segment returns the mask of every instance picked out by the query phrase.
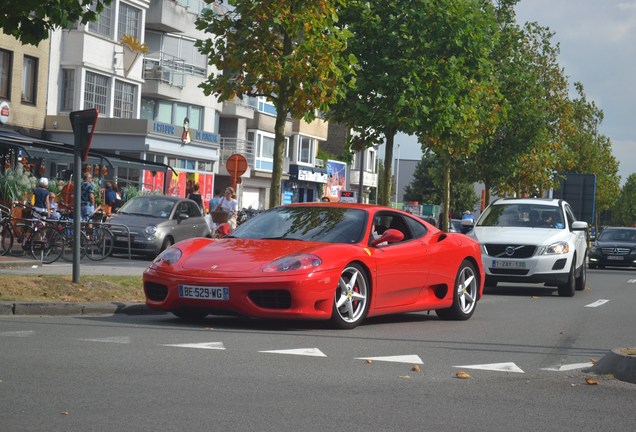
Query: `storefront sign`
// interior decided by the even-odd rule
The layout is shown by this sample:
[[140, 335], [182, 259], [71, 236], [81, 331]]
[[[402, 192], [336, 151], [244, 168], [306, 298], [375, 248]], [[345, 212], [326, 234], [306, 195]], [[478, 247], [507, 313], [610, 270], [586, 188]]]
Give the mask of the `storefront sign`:
[[[191, 141], [184, 141], [184, 127], [178, 127], [173, 125], [157, 122], [150, 122], [149, 131], [153, 133], [158, 134], [176, 137], [177, 138], [184, 143], [188, 143]], [[188, 126], [187, 132], [189, 133], [188, 137], [193, 140], [201, 142], [205, 142], [214, 144], [218, 144], [220, 142], [219, 135], [215, 133], [193, 129]]]
[[303, 181], [307, 181], [319, 183], [326, 183], [328, 178], [327, 174], [323, 172], [312, 171], [303, 169], [299, 167], [298, 172], [298, 180]]

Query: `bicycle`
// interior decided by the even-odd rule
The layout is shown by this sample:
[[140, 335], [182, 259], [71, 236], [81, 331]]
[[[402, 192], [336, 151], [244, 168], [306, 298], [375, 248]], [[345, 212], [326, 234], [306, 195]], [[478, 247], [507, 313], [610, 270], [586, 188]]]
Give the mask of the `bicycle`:
[[111, 255], [114, 245], [115, 239], [114, 235], [105, 222], [106, 217], [103, 213], [97, 212], [91, 217], [90, 221], [82, 226], [87, 238], [86, 254], [89, 259], [96, 261], [102, 260]]
[[[15, 240], [22, 247], [23, 253], [28, 253], [35, 259], [45, 264], [51, 263], [59, 259], [62, 252], [62, 244], [59, 233], [50, 232], [43, 216], [34, 211], [30, 206], [14, 202], [14, 206], [21, 207], [31, 212], [31, 218], [21, 219], [15, 218], [11, 215], [11, 211], [7, 207], [2, 206], [1, 212], [3, 216], [1, 221], [0, 242], [1, 255], [7, 255], [13, 252], [13, 248]], [[17, 222], [20, 220], [24, 222]]]

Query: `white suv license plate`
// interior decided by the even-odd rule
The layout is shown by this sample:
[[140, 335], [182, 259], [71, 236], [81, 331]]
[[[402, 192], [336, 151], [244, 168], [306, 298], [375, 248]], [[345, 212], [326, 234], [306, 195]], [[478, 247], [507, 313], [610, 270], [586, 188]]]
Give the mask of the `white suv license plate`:
[[525, 262], [523, 261], [517, 261], [497, 260], [493, 260], [492, 265], [493, 268], [526, 268]]
[[179, 285], [179, 298], [186, 298], [195, 299], [214, 300], [229, 301], [229, 287], [209, 287], [201, 286]]

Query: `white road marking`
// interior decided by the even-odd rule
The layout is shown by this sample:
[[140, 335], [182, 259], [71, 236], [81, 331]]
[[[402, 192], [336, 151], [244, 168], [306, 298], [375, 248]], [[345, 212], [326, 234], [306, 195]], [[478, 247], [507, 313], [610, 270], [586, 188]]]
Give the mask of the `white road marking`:
[[587, 305], [584, 307], [598, 307], [610, 301], [605, 299], [599, 299], [601, 300], [597, 300], [597, 301]]
[[33, 335], [35, 331], [29, 330], [26, 330], [22, 331], [14, 331], [0, 332], [0, 337], [4, 336], [11, 337], [28, 337]]
[[626, 282], [628, 283], [636, 283], [636, 279], [631, 279]]
[[278, 350], [258, 351], [262, 353], [285, 354], [294, 355], [313, 356], [320, 357], [328, 357], [317, 348], [302, 348], [300, 349]]
[[95, 342], [110, 343], [126, 344], [130, 343], [130, 338], [126, 336], [114, 336], [116, 337], [99, 338], [95, 338], [81, 339], [79, 340]]
[[456, 368], [461, 368], [474, 369], [496, 371], [505, 372], [524, 373], [524, 371], [518, 367], [515, 363], [511, 362], [505, 363], [482, 364], [476, 365], [471, 365], [453, 366]]
[[418, 355], [403, 355], [399, 356], [395, 356], [373, 357], [369, 357], [357, 358], [355, 359], [364, 360], [381, 361], [390, 362], [394, 362], [416, 364], [423, 364], [423, 362]]
[[222, 342], [208, 342], [206, 343], [197, 343], [175, 344], [162, 344], [162, 346], [180, 347], [187, 348], [205, 349], [216, 350], [226, 350]]
[[541, 370], [550, 371], [555, 371], [559, 372], [563, 371], [567, 371], [586, 368], [594, 366], [592, 362], [588, 362], [586, 363], [578, 363], [574, 364], [562, 365], [558, 367], [546, 368], [541, 368]]

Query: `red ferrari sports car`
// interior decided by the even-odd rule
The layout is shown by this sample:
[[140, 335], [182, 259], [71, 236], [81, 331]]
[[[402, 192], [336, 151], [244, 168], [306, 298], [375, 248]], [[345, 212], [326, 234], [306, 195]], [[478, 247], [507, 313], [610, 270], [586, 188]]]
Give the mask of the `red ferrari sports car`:
[[483, 292], [484, 274], [479, 243], [460, 233], [446, 233], [407, 213], [386, 207], [360, 204], [320, 203], [291, 204], [274, 208], [260, 214], [240, 225], [230, 236], [221, 239], [195, 238], [180, 242], [161, 253], [144, 273], [143, 282], [147, 305], [151, 308], [170, 312], [183, 319], [200, 319], [209, 314], [239, 314], [252, 317], [317, 319], [330, 320], [338, 328], [354, 328], [367, 317], [433, 309], [441, 319], [465, 320], [471, 317]]

